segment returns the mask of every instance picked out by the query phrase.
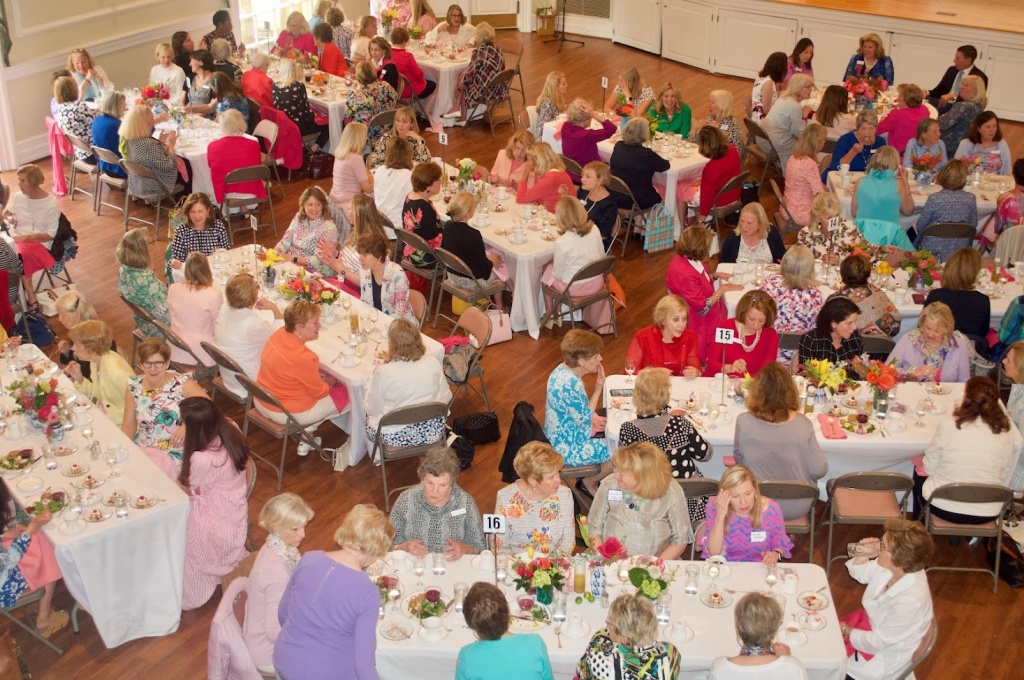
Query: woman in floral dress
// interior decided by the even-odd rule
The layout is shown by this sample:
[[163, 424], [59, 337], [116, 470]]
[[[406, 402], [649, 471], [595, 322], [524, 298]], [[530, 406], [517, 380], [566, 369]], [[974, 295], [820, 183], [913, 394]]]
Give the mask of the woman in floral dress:
[[499, 490], [496, 497], [495, 512], [507, 518], [507, 529], [505, 535], [497, 535], [498, 549], [511, 551], [514, 555], [532, 547], [540, 553], [559, 552], [569, 556], [574, 545], [575, 533], [573, 523], [574, 507], [571, 491], [561, 483], [560, 473], [565, 461], [549, 444], [533, 441], [523, 446], [516, 455], [512, 465], [520, 479]]
[[[788, 250], [781, 263], [781, 273], [765, 275], [761, 288], [775, 300], [777, 307], [777, 315], [774, 326], [777, 332], [805, 333], [815, 327], [817, 316], [824, 302], [824, 298], [814, 277], [815, 269], [814, 256], [807, 246], [796, 245]], [[778, 361], [785, 363], [792, 359], [793, 350], [781, 350], [778, 354]]]
[[861, 334], [894, 338], [899, 333], [901, 325], [901, 314], [885, 292], [869, 282], [873, 265], [866, 255], [857, 253], [844, 258], [840, 265], [840, 274], [843, 286], [830, 296], [828, 300], [838, 297], [844, 297], [856, 304], [860, 311], [857, 317], [857, 329]]
[[1012, 168], [1012, 172], [1015, 183], [1013, 190], [999, 197], [997, 210], [998, 228], [999, 232], [1009, 227], [1024, 223], [1024, 158], [1015, 161]]
[[333, 270], [321, 261], [317, 253], [318, 244], [324, 242], [332, 248], [338, 243], [339, 237], [337, 225], [326, 215], [329, 201], [323, 189], [315, 185], [307, 188], [301, 195], [297, 214], [277, 245], [276, 250], [295, 264], [299, 264], [311, 271], [333, 276]]
[[[167, 285], [157, 279], [151, 268], [148, 248], [149, 238], [148, 229], [139, 227], [129, 232], [123, 236], [116, 250], [116, 258], [120, 264], [118, 276], [118, 292], [131, 303], [140, 307], [165, 324], [170, 324], [167, 302]], [[151, 337], [160, 336], [161, 332], [156, 326], [135, 316], [136, 327], [145, 335]]]
[[983, 111], [971, 123], [966, 136], [960, 143], [953, 157], [962, 160], [970, 166], [976, 167], [983, 173], [1007, 175], [1011, 172], [1011, 154], [1008, 144], [1003, 138], [998, 118], [992, 111]]
[[[358, 84], [350, 93], [345, 115], [345, 124], [356, 122], [368, 125], [375, 115], [384, 111], [396, 109], [398, 96], [395, 90], [387, 83], [379, 80], [371, 62], [364, 61], [358, 63], [355, 69], [355, 76]], [[369, 142], [373, 145], [384, 132], [384, 128], [377, 126], [369, 128]]]
[[451, 110], [444, 114], [443, 118], [459, 118], [461, 122], [466, 121], [468, 113], [480, 103], [490, 99], [498, 99], [506, 94], [507, 86], [492, 90], [488, 85], [495, 76], [506, 68], [504, 57], [494, 42], [495, 32], [491, 25], [485, 22], [475, 26], [475, 40], [476, 46], [472, 52], [470, 65], [462, 74], [456, 88], [456, 99]]

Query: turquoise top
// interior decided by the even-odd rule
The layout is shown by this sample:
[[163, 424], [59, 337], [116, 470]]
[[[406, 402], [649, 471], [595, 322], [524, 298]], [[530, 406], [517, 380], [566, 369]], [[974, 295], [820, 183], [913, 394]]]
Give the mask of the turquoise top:
[[898, 224], [900, 215], [900, 198], [895, 173], [891, 170], [872, 170], [859, 180], [856, 194], [857, 200], [857, 219], [880, 220]]
[[465, 646], [459, 651], [455, 680], [505, 680], [512, 677], [518, 680], [554, 680], [545, 642], [536, 634], [517, 634], [490, 641], [481, 640]]
[[914, 247], [906, 233], [899, 224], [880, 220], [862, 219], [856, 219], [855, 224], [866, 240], [871, 244], [877, 246], [893, 245], [904, 251], [913, 251]]

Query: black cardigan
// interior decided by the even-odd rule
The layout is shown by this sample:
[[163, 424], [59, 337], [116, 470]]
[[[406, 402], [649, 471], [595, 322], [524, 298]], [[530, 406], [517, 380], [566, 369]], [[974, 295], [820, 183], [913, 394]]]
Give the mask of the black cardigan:
[[490, 277], [493, 265], [487, 257], [484, 243], [480, 232], [464, 222], [453, 221], [446, 222], [442, 236], [441, 247], [462, 259], [471, 270], [475, 278], [485, 280]]
[[612, 194], [597, 202], [591, 202], [588, 198], [589, 193], [580, 187], [577, 191], [577, 198], [582, 201], [589, 218], [600, 231], [606, 250], [610, 244], [616, 221], [618, 217], [618, 207]]
[[[671, 163], [643, 145], [629, 144], [620, 141], [615, 144], [610, 160], [611, 174], [623, 180], [629, 188], [641, 209], [646, 210], [663, 201], [653, 186], [652, 178], [655, 173], [668, 171]], [[613, 194], [619, 207], [626, 209], [631, 208], [627, 199], [618, 194]]]
[[[726, 237], [721, 245], [719, 260], [720, 263], [735, 263], [737, 259], [740, 245], [740, 237], [734, 231]], [[780, 234], [775, 226], [769, 226], [767, 241], [774, 262], [779, 262], [786, 253], [786, 248]]]

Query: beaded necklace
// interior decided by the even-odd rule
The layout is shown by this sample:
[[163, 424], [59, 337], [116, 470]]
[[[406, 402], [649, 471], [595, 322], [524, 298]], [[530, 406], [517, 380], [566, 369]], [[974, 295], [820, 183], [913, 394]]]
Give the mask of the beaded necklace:
[[741, 645], [740, 656], [762, 656], [775, 655], [775, 653], [770, 646], [745, 645]]

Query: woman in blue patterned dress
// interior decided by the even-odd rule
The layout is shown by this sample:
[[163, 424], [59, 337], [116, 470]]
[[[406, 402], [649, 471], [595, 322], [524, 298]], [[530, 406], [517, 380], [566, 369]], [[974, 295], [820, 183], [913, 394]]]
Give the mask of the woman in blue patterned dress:
[[[813, 254], [807, 246], [795, 245], [788, 250], [781, 263], [781, 270], [779, 274], [770, 274], [765, 277], [761, 288], [775, 300], [778, 311], [774, 326], [775, 330], [780, 333], [787, 332], [804, 334], [815, 327], [818, 314], [824, 303], [824, 297], [818, 287], [818, 282], [814, 279], [815, 263]], [[779, 350], [777, 357], [778, 362], [788, 363], [794, 355], [793, 350]]]
[[[593, 436], [595, 431], [603, 432], [606, 419], [594, 413], [602, 397], [605, 378], [602, 362], [603, 341], [596, 333], [573, 329], [567, 333], [561, 344], [563, 362], [553, 370], [548, 379], [545, 415], [545, 434], [554, 449], [564, 457], [567, 466], [572, 467], [601, 463], [602, 468], [599, 474], [582, 479], [582, 489], [593, 495], [601, 479], [610, 473], [610, 455], [605, 438]], [[597, 373], [593, 394], [588, 396], [583, 380], [584, 375]]]
[[[356, 64], [355, 75], [358, 84], [350, 93], [345, 115], [345, 125], [354, 122], [367, 124], [379, 113], [397, 108], [397, 93], [388, 83], [379, 80], [371, 62], [366, 61]], [[374, 126], [369, 128], [369, 142], [373, 145], [384, 132], [384, 128], [380, 126]]]

